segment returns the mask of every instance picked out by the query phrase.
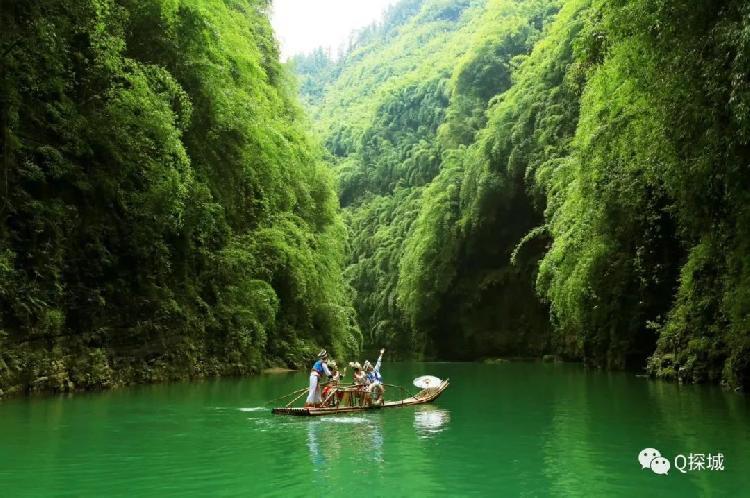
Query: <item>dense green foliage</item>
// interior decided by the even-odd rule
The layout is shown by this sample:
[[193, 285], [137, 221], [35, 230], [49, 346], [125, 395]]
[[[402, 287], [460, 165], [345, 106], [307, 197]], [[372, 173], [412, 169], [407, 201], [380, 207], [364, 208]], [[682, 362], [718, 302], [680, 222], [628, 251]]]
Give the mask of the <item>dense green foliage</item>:
[[130, 382], [253, 372], [267, 365], [299, 365], [317, 346], [348, 355], [365, 346], [385, 345], [398, 356], [453, 359], [552, 354], [601, 367], [643, 369], [663, 378], [750, 385], [750, 5], [739, 0], [403, 0], [388, 10], [382, 22], [361, 31], [346, 53], [335, 62], [321, 50], [294, 59], [300, 92], [325, 147], [312, 138], [296, 101], [297, 86], [280, 63], [264, 0], [21, 0], [2, 4], [0, 52], [0, 390], [23, 391], [105, 387]]
[[349, 214], [351, 232], [348, 277], [357, 294], [355, 303], [366, 342], [386, 342], [405, 356], [431, 356], [466, 359], [499, 354], [543, 353], [549, 340], [547, 312], [534, 293], [533, 280], [521, 270], [509, 267], [509, 257], [518, 240], [541, 221], [523, 194], [501, 201], [514, 221], [495, 233], [483, 232], [482, 240], [464, 237], [456, 224], [459, 217], [464, 147], [486, 123], [485, 108], [492, 97], [510, 88], [512, 70], [527, 56], [559, 6], [555, 2], [413, 1], [400, 3], [387, 13], [383, 25], [365, 31], [349, 53], [336, 63], [325, 62], [320, 52], [294, 60], [303, 81], [327, 81], [326, 92], [304, 94], [320, 124], [339, 176], [339, 197]]
[[750, 383], [750, 235], [748, 231], [750, 108], [750, 6], [740, 1], [633, 0], [413, 1], [402, 2], [389, 12], [383, 24], [369, 29], [340, 61], [299, 57], [295, 62], [304, 81], [316, 81], [315, 93], [302, 87], [339, 174], [339, 196], [348, 213], [351, 234], [348, 278], [357, 293], [355, 303], [366, 341], [390, 341], [405, 355], [469, 358], [496, 355], [552, 353], [609, 368], [647, 368], [654, 375], [694, 382], [709, 381], [744, 387]]
[[267, 0], [22, 0], [3, 3], [0, 54], [2, 149], [0, 180], [0, 386], [7, 391], [104, 387], [127, 382], [251, 372], [270, 364], [299, 364], [315, 347], [324, 346], [342, 354], [359, 349], [361, 339], [341, 270], [346, 230], [338, 214], [332, 178], [319, 148], [306, 135], [294, 95], [295, 89], [278, 60], [278, 50], [267, 16]]

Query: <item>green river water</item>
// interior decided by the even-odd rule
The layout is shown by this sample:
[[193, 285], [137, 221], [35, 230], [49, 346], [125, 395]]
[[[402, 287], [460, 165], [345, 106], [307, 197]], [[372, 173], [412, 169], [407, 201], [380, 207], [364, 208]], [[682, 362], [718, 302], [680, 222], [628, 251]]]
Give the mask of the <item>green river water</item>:
[[[385, 382], [406, 385], [419, 374], [451, 378], [451, 387], [432, 405], [383, 410], [370, 413], [307, 418], [272, 415], [263, 403], [306, 384], [307, 372], [266, 375], [248, 378], [143, 387], [75, 396], [7, 400], [0, 404], [0, 497], [45, 496], [353, 496], [697, 496], [750, 496], [750, 400], [745, 396], [706, 386], [684, 386], [638, 378], [631, 374], [588, 371], [576, 364], [506, 363], [491, 365], [444, 363], [384, 363]], [[674, 469], [676, 455], [722, 453], [724, 470]], [[665, 476], [640, 467], [637, 454], [646, 447], [655, 447], [673, 466]]]

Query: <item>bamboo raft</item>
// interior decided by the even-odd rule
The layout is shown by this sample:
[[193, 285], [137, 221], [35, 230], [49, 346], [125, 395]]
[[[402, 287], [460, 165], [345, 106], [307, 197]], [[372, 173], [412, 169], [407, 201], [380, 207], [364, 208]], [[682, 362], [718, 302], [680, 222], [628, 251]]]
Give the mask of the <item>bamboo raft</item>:
[[320, 416], [324, 415], [367, 411], [388, 408], [393, 408], [418, 405], [432, 402], [439, 397], [449, 384], [449, 380], [447, 379], [442, 381], [440, 386], [423, 389], [414, 395], [400, 400], [392, 401], [386, 401], [382, 404], [375, 404], [360, 406], [353, 405], [343, 406], [339, 405], [335, 406], [311, 407], [292, 407], [288, 405], [284, 407], [272, 408], [272, 414], [303, 416]]

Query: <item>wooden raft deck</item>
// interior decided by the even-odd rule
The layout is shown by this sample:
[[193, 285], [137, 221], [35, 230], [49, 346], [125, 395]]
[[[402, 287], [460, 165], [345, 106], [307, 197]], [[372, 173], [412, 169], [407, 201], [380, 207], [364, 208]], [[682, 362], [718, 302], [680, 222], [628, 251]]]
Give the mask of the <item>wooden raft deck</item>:
[[327, 407], [313, 408], [315, 407], [281, 407], [272, 409], [272, 414], [278, 414], [300, 416], [316, 416], [356, 412], [360, 412], [383, 409], [417, 405], [431, 402], [438, 398], [449, 385], [449, 379], [445, 379], [438, 387], [425, 389], [413, 396], [401, 400], [393, 401], [386, 401], [383, 405], [363, 406], [349, 406]]

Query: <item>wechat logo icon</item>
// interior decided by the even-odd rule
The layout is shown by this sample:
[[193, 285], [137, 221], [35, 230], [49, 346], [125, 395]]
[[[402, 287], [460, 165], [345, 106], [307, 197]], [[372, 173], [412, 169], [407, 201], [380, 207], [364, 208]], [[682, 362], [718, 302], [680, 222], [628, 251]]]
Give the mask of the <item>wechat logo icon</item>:
[[649, 468], [656, 474], [660, 474], [667, 475], [671, 465], [669, 460], [662, 457], [658, 449], [651, 448], [645, 448], [638, 454], [638, 460], [643, 469]]

